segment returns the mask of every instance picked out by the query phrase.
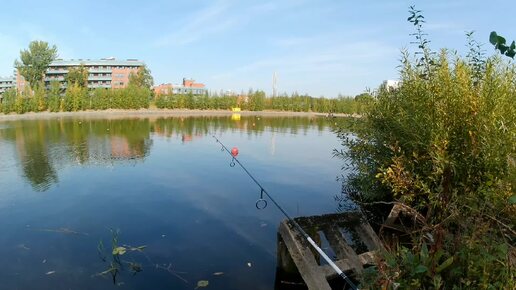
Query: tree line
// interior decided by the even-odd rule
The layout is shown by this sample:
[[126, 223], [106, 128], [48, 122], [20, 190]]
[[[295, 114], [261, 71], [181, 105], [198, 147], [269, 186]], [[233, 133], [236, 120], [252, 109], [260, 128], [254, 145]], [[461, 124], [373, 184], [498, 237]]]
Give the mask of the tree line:
[[297, 112], [345, 113], [348, 114], [361, 113], [373, 98], [372, 96], [366, 93], [354, 97], [346, 97], [340, 96], [337, 98], [313, 97], [308, 95], [300, 95], [296, 93], [289, 95], [285, 94], [280, 96], [267, 97], [264, 91], [259, 90], [255, 91], [250, 90], [247, 94], [236, 95], [216, 94], [218, 93], [198, 95], [188, 94], [177, 94], [159, 95], [155, 97], [155, 104], [157, 108], [164, 109], [189, 109], [212, 110], [229, 110], [236, 107], [249, 111], [260, 111], [267, 110]]
[[0, 104], [0, 111], [4, 113], [18, 113], [51, 111], [49, 112], [92, 110], [121, 109], [133, 109], [148, 108], [152, 106], [163, 109], [229, 110], [235, 107], [250, 111], [274, 110], [279, 111], [305, 112], [344, 113], [350, 114], [362, 112], [373, 97], [368, 94], [362, 94], [355, 97], [319, 98], [294, 93], [289, 96], [285, 94], [279, 96], [267, 97], [264, 91], [258, 90], [239, 95], [219, 94], [182, 94], [154, 95], [152, 90], [153, 80], [150, 70], [145, 66], [130, 75], [128, 87], [121, 89], [88, 89], [88, 68], [82, 65], [70, 68], [65, 76], [66, 85], [62, 87], [59, 82], [45, 82], [45, 73], [50, 63], [57, 58], [57, 48], [43, 41], [32, 41], [26, 50], [20, 51], [20, 60], [15, 60], [15, 66], [20, 74], [28, 83], [21, 92], [14, 89], [5, 92]]

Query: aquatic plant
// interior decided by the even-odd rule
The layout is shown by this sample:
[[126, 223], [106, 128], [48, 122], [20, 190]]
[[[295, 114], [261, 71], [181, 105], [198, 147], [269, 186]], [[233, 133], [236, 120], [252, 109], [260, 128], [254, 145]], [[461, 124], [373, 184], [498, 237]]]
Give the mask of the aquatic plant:
[[128, 245], [120, 245], [120, 239], [119, 241], [120, 231], [118, 230], [110, 229], [111, 235], [111, 249], [109, 252], [105, 249], [104, 244], [102, 240], [100, 240], [97, 246], [97, 252], [100, 259], [104, 262], [108, 263], [107, 269], [92, 276], [104, 276], [111, 275], [114, 285], [116, 282], [117, 276], [126, 269], [124, 265], [128, 266], [127, 270], [128, 270], [134, 275], [144, 270], [142, 264], [134, 261], [129, 261], [121, 258], [124, 257], [131, 252], [142, 252], [147, 247], [144, 245], [135, 247]]

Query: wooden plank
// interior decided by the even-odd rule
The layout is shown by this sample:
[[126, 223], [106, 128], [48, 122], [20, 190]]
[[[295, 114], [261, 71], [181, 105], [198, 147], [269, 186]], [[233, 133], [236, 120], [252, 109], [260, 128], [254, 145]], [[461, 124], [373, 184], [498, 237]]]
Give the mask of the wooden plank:
[[[373, 265], [375, 262], [375, 252], [367, 252], [362, 254], [358, 255], [360, 262], [364, 265]], [[348, 272], [353, 270], [354, 268], [348, 259], [343, 259], [335, 261], [335, 264], [344, 272]], [[323, 271], [326, 278], [326, 279], [330, 279], [334, 278], [338, 275], [337, 274], [333, 268], [332, 269], [330, 265], [322, 265], [324, 266], [320, 266], [321, 270]]]
[[385, 248], [384, 248], [382, 243], [378, 236], [375, 234], [369, 223], [361, 223], [354, 228], [362, 241], [367, 247], [369, 251], [379, 250], [381, 251], [385, 251]]
[[[344, 272], [348, 272], [354, 269], [354, 266], [350, 263], [348, 259], [341, 259], [343, 260], [339, 260], [335, 261], [335, 264]], [[319, 266], [321, 270], [324, 274], [326, 278], [326, 279], [330, 279], [334, 278], [338, 275], [337, 274], [333, 268], [329, 265], [322, 265], [324, 266]]]
[[376, 264], [376, 251], [368, 251], [370, 252], [363, 253], [359, 255], [359, 258], [363, 266], [364, 265], [372, 265]]
[[[319, 231], [323, 232], [329, 244], [337, 256], [335, 263], [341, 270], [352, 276], [358, 276], [362, 274], [365, 265], [374, 265], [376, 262], [376, 253], [384, 249], [383, 244], [367, 222], [362, 217], [359, 213], [341, 213], [318, 216], [295, 218], [296, 222], [309, 233], [316, 243], [320, 245]], [[337, 275], [332, 267], [328, 265], [320, 266], [318, 256], [314, 255], [312, 248], [300, 233], [286, 220], [280, 224], [278, 232], [278, 265], [282, 268], [292, 268], [292, 264], [295, 264], [297, 270], [305, 282], [309, 289], [316, 289], [331, 290], [327, 279], [335, 278]], [[358, 239], [357, 243], [364, 244], [368, 251], [359, 255], [355, 251], [347, 242], [339, 228], [344, 228], [351, 233], [353, 233], [353, 240]], [[399, 210], [398, 213], [392, 215], [394, 220], [398, 218]]]
[[352, 268], [356, 271], [356, 273], [360, 275], [362, 271], [362, 265], [357, 254], [345, 241], [340, 231], [339, 232], [336, 224], [332, 226], [326, 227], [323, 231], [325, 234], [327, 239], [339, 260], [343, 259], [347, 259]]
[[301, 238], [297, 232], [293, 230], [287, 222], [288, 221], [283, 221], [280, 225], [279, 232], [288, 249], [292, 259], [296, 265], [303, 279], [310, 290], [331, 290], [325, 275], [319, 266], [312, 253], [305, 243], [301, 242]]

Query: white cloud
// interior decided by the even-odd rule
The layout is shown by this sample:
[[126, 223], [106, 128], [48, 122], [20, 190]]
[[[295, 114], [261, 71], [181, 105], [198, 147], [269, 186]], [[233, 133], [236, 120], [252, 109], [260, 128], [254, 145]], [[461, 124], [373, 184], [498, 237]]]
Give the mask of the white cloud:
[[283, 9], [288, 9], [300, 4], [300, 1], [288, 1], [280, 3], [273, 1], [257, 4], [252, 6], [244, 7], [237, 6], [238, 2], [227, 0], [220, 0], [183, 18], [182, 24], [178, 30], [161, 37], [154, 42], [154, 47], [165, 47], [175, 45], [185, 45], [200, 41], [204, 38], [216, 34], [223, 34], [242, 27], [258, 15], [262, 15]]
[[226, 14], [230, 8], [228, 1], [218, 1], [213, 4], [205, 8], [200, 10], [195, 13], [184, 18], [184, 25], [178, 30], [156, 40], [154, 44], [157, 47], [161, 47], [173, 45], [185, 45], [199, 40], [207, 35], [215, 33], [219, 33], [227, 30], [236, 24], [236, 18], [227, 17]]

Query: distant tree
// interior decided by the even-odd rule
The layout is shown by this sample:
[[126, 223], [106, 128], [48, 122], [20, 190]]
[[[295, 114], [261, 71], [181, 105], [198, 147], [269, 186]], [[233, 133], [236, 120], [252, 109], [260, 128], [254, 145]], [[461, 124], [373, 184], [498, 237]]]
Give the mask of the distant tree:
[[138, 69], [137, 73], [131, 73], [129, 77], [129, 85], [133, 85], [139, 87], [144, 87], [150, 89], [151, 89], [154, 84], [153, 77], [152, 78], [151, 71], [145, 66], [143, 66]]
[[52, 61], [54, 61], [57, 56], [57, 48], [55, 45], [51, 46], [46, 42], [42, 41], [32, 41], [29, 45], [29, 49], [20, 51], [20, 60], [15, 60], [15, 66], [23, 77], [33, 86], [43, 81], [45, 72]]
[[87, 87], [88, 83], [88, 78], [89, 72], [87, 68], [83, 65], [81, 63], [81, 65], [77, 67], [73, 67], [69, 69], [68, 73], [65, 77], [65, 81], [70, 84], [77, 84], [79, 87], [83, 88]]
[[368, 101], [373, 99], [373, 96], [370, 94], [366, 92], [359, 94], [354, 97], [355, 101]]

